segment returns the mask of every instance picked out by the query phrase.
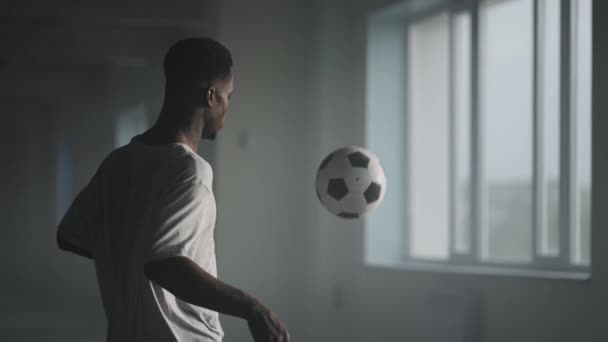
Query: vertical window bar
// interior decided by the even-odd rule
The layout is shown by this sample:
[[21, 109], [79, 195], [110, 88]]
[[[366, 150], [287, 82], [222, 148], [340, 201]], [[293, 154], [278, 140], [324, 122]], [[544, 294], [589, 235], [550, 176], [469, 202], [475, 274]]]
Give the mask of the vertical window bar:
[[[582, 242], [590, 236], [584, 231], [590, 227], [583, 227], [582, 215], [589, 215], [588, 208], [583, 207], [582, 196], [583, 182], [591, 182], [590, 176], [586, 170], [589, 166], [583, 166], [583, 161], [588, 164], [590, 160], [585, 156], [590, 152], [580, 149], [584, 146], [590, 148], [584, 141], [589, 138], [590, 132], [589, 112], [585, 109], [590, 101], [583, 93], [588, 85], [581, 82], [590, 82], [587, 67], [591, 67], [589, 57], [591, 46], [588, 46], [591, 34], [590, 30], [592, 18], [590, 16], [592, 0], [571, 0], [570, 4], [571, 16], [571, 51], [570, 55], [571, 61], [570, 65], [571, 71], [571, 109], [570, 116], [571, 124], [570, 128], [571, 136], [570, 150], [571, 154], [571, 180], [570, 185], [571, 197], [570, 245], [571, 249], [570, 262], [576, 266], [582, 266], [591, 262]], [[587, 245], [590, 241], [585, 241]]]
[[449, 249], [451, 258], [456, 254], [455, 250], [456, 242], [456, 227], [457, 223], [456, 216], [457, 189], [456, 188], [457, 181], [456, 174], [456, 153], [457, 149], [456, 128], [455, 92], [455, 51], [454, 42], [455, 38], [454, 21], [454, 15], [450, 12], [448, 27], [448, 42], [449, 60], [448, 64], [449, 72], [448, 108], [449, 112], [449, 140], [450, 144], [449, 149], [450, 166], [449, 179], [449, 194], [450, 198], [449, 205], [449, 223], [448, 230], [450, 245]]
[[580, 257], [579, 239], [580, 235], [578, 231], [579, 206], [578, 171], [576, 166], [578, 161], [576, 148], [578, 140], [577, 137], [577, 117], [579, 114], [577, 110], [577, 103], [578, 99], [577, 88], [577, 79], [578, 77], [576, 65], [578, 65], [578, 54], [576, 50], [578, 47], [578, 0], [570, 0], [568, 5], [570, 22], [570, 38], [571, 50], [569, 50], [570, 64], [570, 85], [569, 90], [570, 104], [569, 121], [570, 125], [569, 130], [569, 135], [570, 142], [568, 147], [569, 157], [569, 173], [570, 177], [568, 183], [569, 199], [568, 197], [569, 211], [569, 229], [570, 263], [574, 264]]
[[572, 138], [571, 93], [571, 60], [570, 56], [571, 36], [571, 21], [570, 0], [561, 0], [561, 44], [560, 53], [562, 60], [561, 64], [560, 87], [561, 100], [560, 107], [560, 189], [559, 201], [560, 213], [560, 258], [565, 266], [570, 264], [570, 231], [572, 224], [572, 210], [573, 206], [572, 199], [572, 187], [573, 163]]
[[589, 248], [590, 242], [590, 222], [589, 193], [592, 180], [590, 172], [591, 158], [590, 154], [591, 126], [591, 103], [590, 84], [592, 76], [591, 71], [592, 17], [592, 0], [577, 0], [572, 2], [572, 20], [572, 60], [571, 67], [573, 72], [572, 79], [572, 134], [573, 167], [572, 188], [573, 194], [572, 235], [571, 239], [572, 257], [572, 263], [577, 266], [588, 266], [590, 262]]
[[451, 74], [450, 86], [451, 96], [450, 114], [452, 139], [450, 156], [452, 165], [451, 189], [452, 193], [452, 218], [454, 227], [451, 240], [453, 256], [459, 261], [470, 263], [472, 259], [471, 236], [472, 232], [470, 220], [470, 212], [471, 148], [470, 138], [471, 114], [470, 102], [471, 86], [471, 14], [470, 7], [458, 9], [452, 13], [451, 30], [451, 54], [450, 58]]
[[480, 248], [481, 233], [483, 222], [483, 215], [482, 186], [481, 182], [482, 176], [480, 159], [482, 154], [480, 129], [481, 125], [479, 111], [479, 53], [479, 41], [480, 37], [479, 32], [479, 0], [474, 0], [471, 4], [471, 91], [470, 95], [471, 103], [471, 197], [470, 215], [472, 228], [470, 236], [471, 240], [471, 251], [474, 257], [476, 263], [478, 263], [482, 254], [482, 248]]
[[534, 60], [533, 67], [533, 120], [533, 195], [532, 226], [533, 230], [532, 235], [532, 255], [535, 264], [542, 249], [542, 232], [545, 228], [545, 219], [543, 214], [544, 202], [544, 196], [542, 174], [543, 147], [542, 126], [542, 101], [538, 100], [542, 93], [541, 89], [543, 85], [542, 78], [543, 69], [540, 65], [543, 59], [543, 50], [542, 46], [543, 42], [542, 36], [543, 28], [542, 8], [543, 0], [535, 0], [533, 4], [533, 35], [534, 39], [533, 50], [533, 56]]
[[[411, 147], [409, 143], [404, 143], [404, 155], [402, 159], [403, 166], [402, 170], [404, 171], [403, 179], [404, 195], [403, 199], [405, 204], [402, 212], [403, 228], [404, 226], [401, 243], [401, 257], [406, 260], [411, 258], [410, 248], [411, 240], [411, 229], [412, 227], [411, 212], [410, 175], [410, 166], [408, 161], [410, 157], [410, 149]], [[403, 71], [403, 126], [403, 131], [407, 135], [409, 131], [409, 118], [410, 114], [407, 109], [409, 101], [409, 91], [410, 85], [408, 81], [409, 77], [409, 68], [404, 66]], [[409, 65], [408, 54], [407, 50], [409, 45], [408, 36], [409, 25], [403, 25], [403, 50], [403, 63], [405, 66]]]
[[560, 162], [561, 155], [560, 142], [560, 99], [561, 85], [560, 81], [561, 53], [560, 47], [561, 31], [560, 13], [561, 3], [554, 0], [536, 0], [536, 13], [535, 46], [536, 54], [534, 75], [536, 87], [534, 94], [535, 98], [535, 144], [534, 148], [535, 156], [534, 212], [535, 218], [534, 225], [536, 262], [556, 264], [559, 260], [559, 182]]

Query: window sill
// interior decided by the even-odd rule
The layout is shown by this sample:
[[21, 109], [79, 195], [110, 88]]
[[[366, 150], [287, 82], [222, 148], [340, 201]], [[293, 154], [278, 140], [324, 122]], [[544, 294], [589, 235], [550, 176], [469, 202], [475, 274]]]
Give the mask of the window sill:
[[369, 267], [401, 270], [410, 271], [427, 272], [457, 274], [482, 275], [505, 277], [517, 277], [532, 278], [555, 279], [586, 281], [591, 280], [591, 272], [582, 270], [564, 271], [558, 271], [531, 269], [526, 269], [502, 266], [496, 267], [485, 265], [476, 265], [472, 266], [453, 264], [440, 264], [432, 262], [416, 261], [366, 261], [364, 266]]

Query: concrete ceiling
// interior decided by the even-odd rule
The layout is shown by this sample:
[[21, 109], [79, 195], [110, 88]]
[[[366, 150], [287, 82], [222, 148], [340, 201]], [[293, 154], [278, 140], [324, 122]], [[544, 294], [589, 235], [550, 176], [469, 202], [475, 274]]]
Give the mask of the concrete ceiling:
[[192, 35], [212, 35], [215, 29], [216, 7], [211, 1], [189, 0], [166, 1], [156, 0], [119, 1], [65, 0], [48, 1], [42, 0], [0, 0], [0, 40], [2, 44], [0, 51], [0, 101], [13, 97], [21, 99], [26, 95], [56, 98], [72, 97], [80, 93], [83, 81], [97, 76], [109, 67], [140, 68], [159, 66], [166, 48], [177, 39]]

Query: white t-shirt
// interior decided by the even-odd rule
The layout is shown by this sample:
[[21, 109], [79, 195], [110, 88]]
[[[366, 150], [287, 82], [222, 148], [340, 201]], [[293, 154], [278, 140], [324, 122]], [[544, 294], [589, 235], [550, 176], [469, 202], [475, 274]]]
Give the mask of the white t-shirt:
[[147, 261], [176, 256], [188, 257], [212, 275], [217, 276], [214, 236], [216, 206], [212, 188], [212, 170], [209, 164], [187, 145], [180, 143], [153, 146], [144, 144], [135, 137], [129, 144], [115, 150], [103, 161], [90, 182], [77, 196], [59, 226], [59, 233], [69, 242], [91, 253], [94, 259], [99, 288], [108, 323], [107, 342], [139, 341], [154, 342], [220, 342], [224, 335], [216, 312], [189, 304], [147, 279], [143, 272], [143, 266]]

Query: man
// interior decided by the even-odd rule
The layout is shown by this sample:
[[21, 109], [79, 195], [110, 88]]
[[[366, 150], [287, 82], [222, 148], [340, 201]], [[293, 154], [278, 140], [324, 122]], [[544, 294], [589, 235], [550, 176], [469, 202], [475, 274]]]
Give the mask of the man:
[[151, 129], [133, 138], [129, 144], [113, 151], [102, 163], [88, 185], [79, 193], [59, 225], [57, 236], [58, 248], [94, 260], [101, 297], [108, 322], [107, 341], [212, 342], [221, 341], [224, 334], [218, 319], [218, 312], [246, 319], [255, 342], [289, 341], [289, 335], [283, 323], [267, 308], [251, 296], [217, 279], [214, 237], [216, 208], [212, 187], [212, 170], [209, 164], [195, 152], [201, 139], [213, 140], [223, 127], [233, 89], [232, 58], [230, 52], [218, 42], [207, 38], [190, 38], [178, 42], [170, 48], [164, 59], [166, 81], [165, 98], [158, 120]]

